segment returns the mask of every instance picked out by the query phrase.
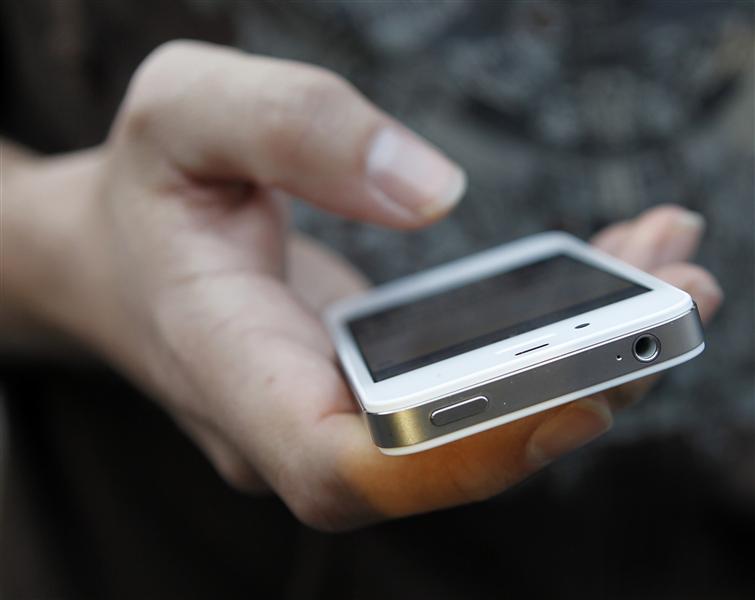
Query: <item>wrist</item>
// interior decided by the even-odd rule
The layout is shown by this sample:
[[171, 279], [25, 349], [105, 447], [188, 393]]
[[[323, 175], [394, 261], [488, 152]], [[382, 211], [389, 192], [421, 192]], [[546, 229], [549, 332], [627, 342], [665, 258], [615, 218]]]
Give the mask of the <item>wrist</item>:
[[27, 325], [29, 331], [39, 339], [39, 330], [53, 330], [79, 337], [78, 323], [84, 300], [82, 293], [87, 286], [84, 278], [92, 274], [91, 255], [91, 226], [97, 176], [101, 159], [97, 151], [82, 152], [49, 159], [38, 158], [3, 143], [2, 299], [2, 317], [0, 324], [10, 331], [12, 320], [18, 339], [19, 329]]

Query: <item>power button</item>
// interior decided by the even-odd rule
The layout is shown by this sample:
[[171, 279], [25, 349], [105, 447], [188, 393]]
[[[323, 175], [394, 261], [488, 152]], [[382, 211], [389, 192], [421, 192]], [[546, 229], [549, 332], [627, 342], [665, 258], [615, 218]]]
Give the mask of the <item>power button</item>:
[[430, 414], [430, 421], [436, 426], [443, 426], [481, 413], [487, 408], [488, 400], [485, 396], [477, 396], [436, 410]]

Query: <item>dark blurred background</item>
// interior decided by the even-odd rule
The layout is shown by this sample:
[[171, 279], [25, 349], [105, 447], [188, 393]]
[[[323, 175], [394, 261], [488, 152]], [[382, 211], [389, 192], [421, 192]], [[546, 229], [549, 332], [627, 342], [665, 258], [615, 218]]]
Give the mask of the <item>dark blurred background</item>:
[[[5, 503], [22, 516], [4, 522], [6, 539], [29, 538], [21, 547], [48, 573], [49, 585], [36, 577], [37, 593], [82, 597], [111, 584], [107, 597], [247, 597], [270, 585], [274, 596], [302, 598], [384, 597], [755, 598], [755, 299], [754, 84], [754, 2], [636, 1], [409, 2], [357, 1], [298, 2], [30, 0], [0, 5], [2, 45], [2, 135], [44, 152], [61, 152], [102, 142], [134, 67], [159, 43], [180, 36], [228, 43], [256, 53], [317, 63], [341, 73], [376, 103], [440, 146], [468, 170], [469, 194], [449, 219], [420, 233], [399, 233], [346, 221], [297, 205], [297, 224], [349, 258], [377, 283], [530, 233], [560, 227], [585, 238], [603, 226], [661, 203], [676, 202], [705, 215], [709, 228], [698, 260], [718, 277], [728, 298], [708, 332], [704, 356], [669, 373], [643, 403], [620, 415], [612, 433], [500, 497], [481, 504], [335, 536], [317, 534], [296, 524], [275, 500], [248, 500], [225, 489], [198, 454], [149, 403], [103, 367], [15, 361], [2, 370], [9, 422], [0, 431], [7, 449]], [[157, 485], [165, 507], [175, 493], [189, 528], [167, 521], [139, 489]], [[99, 456], [97, 478], [66, 475], [93, 452]], [[3, 575], [21, 588], [36, 576], [30, 572]], [[54, 477], [53, 496], [67, 502], [37, 501]], [[123, 498], [120, 512], [100, 510], [103, 503], [117, 503]], [[140, 431], [138, 448], [128, 433]], [[103, 526], [116, 513], [120, 523]]]

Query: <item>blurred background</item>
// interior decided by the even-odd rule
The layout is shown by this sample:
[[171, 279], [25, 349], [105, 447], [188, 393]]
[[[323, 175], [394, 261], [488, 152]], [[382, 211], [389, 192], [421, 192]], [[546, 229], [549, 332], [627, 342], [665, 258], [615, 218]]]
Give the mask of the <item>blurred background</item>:
[[[754, 2], [642, 1], [403, 2], [338, 0], [319, 2], [159, 0], [139, 4], [123, 0], [30, 0], [0, 5], [2, 45], [2, 135], [43, 152], [64, 152], [102, 142], [135, 66], [159, 43], [180, 36], [231, 44], [252, 52], [315, 63], [341, 73], [377, 104], [440, 146], [468, 170], [469, 195], [449, 219], [422, 232], [400, 233], [346, 221], [297, 205], [296, 224], [347, 257], [377, 283], [534, 232], [557, 227], [586, 238], [603, 226], [661, 203], [675, 202], [705, 215], [709, 226], [698, 261], [720, 278], [727, 302], [706, 333], [708, 348], [702, 357], [669, 373], [644, 402], [620, 415], [612, 432], [500, 497], [481, 504], [335, 536], [317, 534], [296, 524], [274, 500], [248, 500], [225, 490], [199, 456], [152, 406], [104, 366], [8, 359], [0, 371], [8, 398], [0, 431], [5, 460], [4, 504], [14, 516], [0, 536], [35, 534], [29, 544], [54, 583], [36, 589], [87, 591], [105, 574], [122, 582], [109, 597], [132, 597], [149, 588], [164, 597], [241, 597], [270, 584], [281, 597], [365, 598], [514, 596], [596, 598], [755, 598], [755, 347], [754, 35]], [[134, 532], [164, 521], [134, 489], [157, 485], [167, 506], [173, 491], [190, 490], [179, 508], [201, 532], [180, 532], [182, 550]], [[107, 477], [67, 477], [69, 465], [94, 452], [108, 465]], [[51, 479], [73, 504], [62, 506], [36, 501]], [[187, 587], [208, 554], [217, 580]], [[116, 514], [121, 523], [77, 542], [84, 525], [93, 527]], [[118, 512], [99, 510], [126, 489], [128, 499]], [[119, 556], [116, 568], [102, 556]], [[228, 526], [215, 511], [238, 523]], [[128, 433], [141, 435], [138, 449]]]

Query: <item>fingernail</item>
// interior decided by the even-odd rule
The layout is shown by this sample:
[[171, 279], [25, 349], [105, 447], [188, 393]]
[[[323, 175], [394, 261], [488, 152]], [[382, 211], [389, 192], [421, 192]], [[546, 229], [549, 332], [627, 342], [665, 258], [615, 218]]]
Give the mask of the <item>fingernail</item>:
[[424, 218], [433, 218], [445, 213], [458, 203], [466, 188], [466, 177], [462, 170], [436, 150], [407, 132], [402, 131], [396, 127], [388, 126], [378, 131], [373, 138], [368, 152], [366, 169], [369, 182], [376, 190], [390, 201], [409, 211], [412, 215]]
[[694, 253], [705, 228], [706, 222], [702, 215], [694, 211], [682, 210], [672, 223], [673, 228], [664, 245], [658, 250], [657, 259], [660, 264], [686, 259]]
[[704, 229], [706, 222], [704, 217], [699, 213], [692, 211], [686, 210], [679, 216], [679, 224], [684, 227], [697, 230], [700, 229]]
[[528, 460], [533, 464], [538, 466], [546, 464], [559, 457], [589, 442], [610, 429], [613, 423], [613, 419], [609, 404], [604, 397], [578, 400], [551, 419], [540, 425], [531, 436], [527, 449]]

